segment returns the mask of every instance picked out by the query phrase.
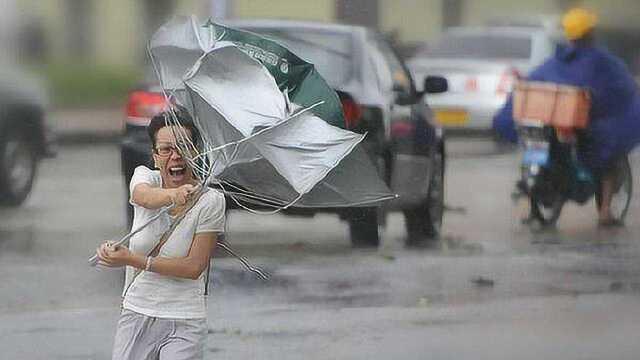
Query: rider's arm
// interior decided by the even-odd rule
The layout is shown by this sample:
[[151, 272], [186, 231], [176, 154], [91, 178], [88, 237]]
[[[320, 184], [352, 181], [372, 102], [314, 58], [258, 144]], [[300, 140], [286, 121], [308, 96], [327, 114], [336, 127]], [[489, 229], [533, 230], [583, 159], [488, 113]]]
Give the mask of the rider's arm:
[[617, 112], [623, 112], [627, 111], [628, 107], [636, 93], [637, 87], [635, 80], [624, 63], [619, 59], [612, 55], [606, 53], [596, 62], [595, 69], [595, 78], [590, 86], [594, 97], [597, 97], [599, 108], [598, 115], [612, 116], [616, 116]]
[[[518, 136], [513, 116], [513, 93], [510, 93], [503, 107], [493, 116], [493, 129], [499, 137], [507, 141], [515, 143], [518, 141]], [[551, 67], [549, 59], [541, 65], [532, 70], [530, 74], [527, 75], [526, 80], [529, 81], [544, 81], [549, 67]]]
[[493, 128], [495, 132], [499, 137], [503, 139], [514, 143], [517, 142], [517, 134], [512, 113], [513, 113], [512, 102], [512, 95], [510, 95], [502, 109], [494, 116], [493, 121]]

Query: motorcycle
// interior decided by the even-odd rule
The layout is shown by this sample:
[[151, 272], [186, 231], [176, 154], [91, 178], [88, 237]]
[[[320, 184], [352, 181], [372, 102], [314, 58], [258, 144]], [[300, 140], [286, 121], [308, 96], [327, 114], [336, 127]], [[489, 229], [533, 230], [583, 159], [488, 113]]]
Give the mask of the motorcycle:
[[[514, 117], [517, 121], [517, 128], [523, 149], [520, 178], [517, 183], [515, 196], [525, 196], [529, 198], [530, 206], [530, 214], [528, 220], [537, 220], [544, 226], [555, 226], [566, 201], [573, 201], [582, 205], [594, 197], [599, 208], [602, 199], [600, 179], [581, 163], [577, 155], [579, 146], [581, 152], [590, 150], [584, 147], [593, 142], [587, 141], [591, 98], [588, 89], [565, 85], [542, 82], [521, 81], [516, 84], [514, 99]], [[612, 170], [616, 174], [611, 207], [614, 222], [622, 223], [628, 210], [632, 194], [632, 176], [629, 162], [626, 156], [616, 160], [612, 165]]]
[[[521, 164], [521, 174], [516, 186], [516, 197], [524, 196], [528, 197], [530, 205], [530, 212], [528, 221], [535, 220], [539, 221], [542, 226], [554, 226], [558, 220], [563, 207], [567, 201], [573, 201], [581, 205], [585, 204], [594, 197], [598, 208], [601, 202], [600, 180], [579, 162], [577, 155], [578, 142], [576, 136], [558, 136], [558, 130], [552, 126], [545, 125], [542, 121], [529, 120], [518, 125], [518, 129], [523, 149]], [[632, 195], [632, 176], [631, 169], [627, 156], [617, 160], [613, 165], [616, 181], [614, 185], [611, 206], [612, 215], [616, 222], [622, 223], [627, 213]]]

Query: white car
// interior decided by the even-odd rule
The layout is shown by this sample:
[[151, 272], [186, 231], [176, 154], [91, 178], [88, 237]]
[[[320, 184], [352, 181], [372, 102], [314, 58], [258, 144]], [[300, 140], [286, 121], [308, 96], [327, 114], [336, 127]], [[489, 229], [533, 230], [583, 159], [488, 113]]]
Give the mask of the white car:
[[437, 121], [449, 132], [454, 129], [491, 133], [493, 115], [502, 107], [516, 79], [527, 74], [531, 69], [540, 64], [554, 52], [557, 44], [557, 35], [542, 28], [508, 27], [484, 26], [486, 27], [461, 27], [448, 29], [434, 46], [424, 48], [407, 63], [417, 84], [421, 84], [425, 76], [436, 75], [446, 77], [449, 87], [449, 92], [429, 96], [428, 101], [435, 114]]

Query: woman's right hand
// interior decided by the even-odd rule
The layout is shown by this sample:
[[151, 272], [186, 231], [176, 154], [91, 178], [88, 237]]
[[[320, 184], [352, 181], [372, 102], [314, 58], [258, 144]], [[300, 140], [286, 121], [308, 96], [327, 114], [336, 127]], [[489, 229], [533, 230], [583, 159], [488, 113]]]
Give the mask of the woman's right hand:
[[104, 266], [112, 267], [116, 267], [112, 262], [111, 257], [112, 253], [118, 248], [113, 241], [106, 241], [99, 246], [96, 251], [98, 258], [98, 264]]
[[169, 192], [169, 196], [173, 204], [177, 206], [182, 206], [186, 204], [192, 194], [197, 190], [196, 186], [190, 184], [186, 184], [177, 188], [167, 189]]

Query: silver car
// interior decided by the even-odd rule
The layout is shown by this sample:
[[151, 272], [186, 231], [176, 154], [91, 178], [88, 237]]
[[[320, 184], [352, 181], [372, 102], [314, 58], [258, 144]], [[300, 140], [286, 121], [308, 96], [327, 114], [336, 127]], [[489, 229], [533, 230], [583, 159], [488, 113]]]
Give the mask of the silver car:
[[516, 79], [527, 74], [532, 68], [540, 64], [551, 55], [556, 46], [556, 34], [541, 28], [509, 27], [471, 27], [451, 28], [445, 32], [435, 46], [424, 48], [407, 63], [418, 85], [425, 77], [431, 75], [438, 75], [446, 78], [449, 86], [449, 92], [429, 96], [428, 101], [435, 114], [436, 121], [448, 131], [459, 129], [490, 132], [494, 115], [503, 105]]

